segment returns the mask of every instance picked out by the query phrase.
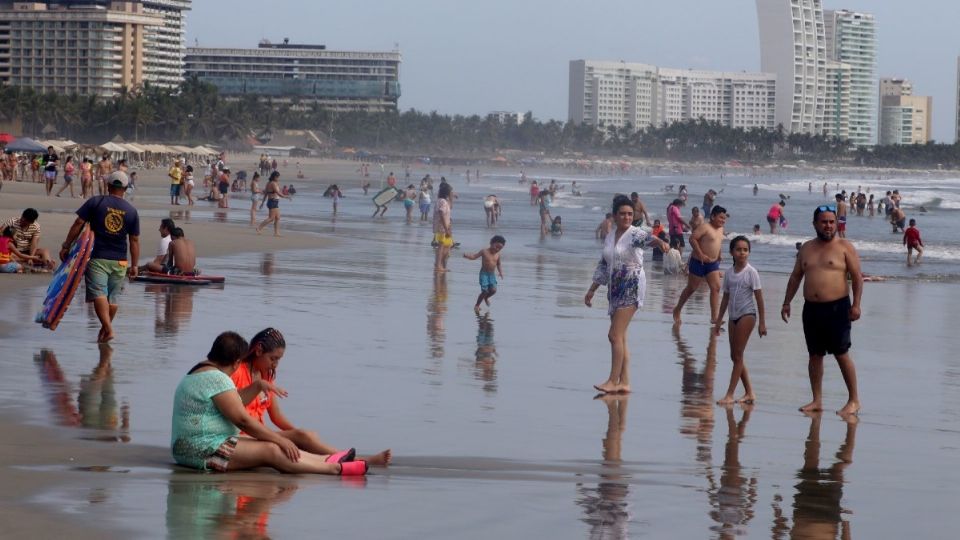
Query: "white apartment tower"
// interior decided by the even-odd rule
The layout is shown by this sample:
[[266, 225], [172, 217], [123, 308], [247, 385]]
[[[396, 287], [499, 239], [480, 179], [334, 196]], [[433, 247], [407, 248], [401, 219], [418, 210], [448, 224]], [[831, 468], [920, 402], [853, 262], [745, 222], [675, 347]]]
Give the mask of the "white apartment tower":
[[877, 144], [878, 101], [877, 96], [877, 55], [876, 24], [872, 14], [861, 13], [844, 10], [835, 11], [827, 10], [824, 15], [827, 51], [827, 57], [831, 60], [850, 65], [849, 140], [860, 147]]
[[144, 12], [162, 18], [162, 24], [148, 27], [146, 35], [146, 82], [152, 85], [167, 88], [177, 88], [184, 79], [186, 45], [185, 41], [186, 31], [186, 12], [191, 9], [192, 0], [141, 0]]
[[653, 125], [700, 119], [717, 122], [729, 127], [749, 129], [754, 128], [772, 129], [776, 126], [774, 117], [776, 84], [775, 77], [771, 74], [683, 70], [657, 67], [645, 64], [583, 60], [570, 61], [569, 119], [574, 122], [600, 126], [630, 127], [638, 129]]
[[777, 78], [776, 95], [776, 122], [790, 132], [815, 134], [823, 132], [826, 92], [826, 65], [827, 55], [822, 0], [756, 0], [757, 6], [761, 55], [761, 71], [775, 74]]

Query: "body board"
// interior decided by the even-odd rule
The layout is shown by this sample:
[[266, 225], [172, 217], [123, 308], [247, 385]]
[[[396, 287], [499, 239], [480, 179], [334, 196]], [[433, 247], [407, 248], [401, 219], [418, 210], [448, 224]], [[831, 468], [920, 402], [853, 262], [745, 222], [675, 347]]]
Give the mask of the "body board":
[[151, 272], [147, 272], [137, 276], [134, 280], [139, 282], [161, 284], [173, 284], [199, 286], [208, 285], [215, 283], [224, 283], [224, 278], [216, 276], [190, 276], [167, 274]]
[[81, 233], [71, 246], [66, 258], [57, 269], [53, 275], [44, 300], [42, 308], [35, 318], [36, 322], [51, 330], [55, 330], [69, 306], [84, 275], [94, 245], [94, 233], [88, 228]]
[[384, 206], [390, 203], [396, 196], [400, 191], [393, 187], [387, 187], [379, 192], [373, 197], [373, 201], [375, 205], [379, 207]]

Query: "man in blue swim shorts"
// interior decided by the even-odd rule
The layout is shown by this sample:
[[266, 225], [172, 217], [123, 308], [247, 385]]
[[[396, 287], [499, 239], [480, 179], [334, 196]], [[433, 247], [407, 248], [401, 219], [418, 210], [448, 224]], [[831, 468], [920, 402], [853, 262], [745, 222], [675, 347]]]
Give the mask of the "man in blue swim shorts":
[[692, 253], [688, 265], [688, 282], [679, 299], [673, 311], [675, 324], [681, 324], [681, 310], [689, 298], [700, 286], [704, 281], [708, 284], [710, 291], [711, 324], [716, 323], [719, 306], [719, 296], [721, 284], [720, 259], [724, 234], [724, 226], [728, 216], [726, 210], [721, 206], [713, 206], [709, 215], [709, 220], [706, 224], [696, 228], [691, 234], [689, 240], [692, 249]]

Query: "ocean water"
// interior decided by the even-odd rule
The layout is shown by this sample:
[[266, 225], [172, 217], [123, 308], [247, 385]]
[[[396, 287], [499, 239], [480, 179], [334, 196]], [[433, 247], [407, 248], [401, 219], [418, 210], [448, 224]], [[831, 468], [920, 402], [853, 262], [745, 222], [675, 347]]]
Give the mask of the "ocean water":
[[[455, 249], [446, 277], [433, 278], [430, 225], [404, 225], [400, 205], [393, 205], [384, 220], [369, 220], [369, 200], [349, 189], [335, 221], [328, 202], [308, 187], [282, 207], [285, 226], [336, 239], [331, 248], [200, 259], [204, 270], [229, 278], [225, 286], [200, 288], [131, 284], [122, 298], [114, 347], [101, 350], [93, 344], [98, 326], [89, 308], [77, 302], [54, 334], [35, 325], [19, 325], [1, 345], [5, 366], [0, 401], [27, 407], [26, 420], [111, 444], [168, 445], [173, 389], [186, 371], [204, 356], [217, 332], [231, 328], [249, 336], [267, 326], [279, 327], [289, 342], [277, 382], [291, 393], [281, 404], [290, 419], [332, 443], [366, 452], [392, 447], [396, 463], [358, 482], [267, 473], [199, 475], [152, 463], [120, 471], [81, 472], [83, 479], [43, 493], [33, 501], [84, 522], [141, 537], [346, 535], [367, 538], [433, 538], [546, 537], [559, 538], [896, 537], [951, 538], [960, 522], [955, 513], [960, 447], [960, 364], [954, 353], [960, 298], [947, 261], [931, 256], [916, 276], [897, 266], [896, 240], [878, 220], [851, 218], [851, 228], [877, 249], [862, 248], [867, 271], [898, 278], [866, 286], [863, 317], [853, 335], [864, 409], [859, 422], [845, 422], [831, 412], [846, 400], [838, 371], [828, 360], [825, 381], [825, 414], [808, 417], [795, 410], [810, 398], [800, 320], [785, 324], [769, 309], [769, 336], [751, 339], [746, 358], [759, 399], [755, 407], [715, 407], [729, 376], [727, 336], [711, 337], [704, 292], [691, 298], [683, 327], [673, 329], [669, 313], [685, 281], [664, 275], [648, 260], [648, 294], [629, 331], [634, 394], [596, 400], [591, 385], [603, 381], [609, 369], [608, 321], [602, 300], [589, 310], [582, 303], [600, 249], [592, 233], [614, 191], [640, 191], [653, 212], [667, 204], [663, 184], [680, 184], [676, 178], [578, 178], [585, 195], [558, 197], [556, 213], [563, 216], [567, 233], [540, 238], [536, 212], [513, 176], [489, 176], [469, 187], [454, 179], [460, 197], [454, 205]], [[803, 226], [790, 210], [820, 203], [794, 180], [769, 179], [758, 198], [750, 194], [751, 178], [686, 179], [693, 199], [706, 185], [725, 189], [717, 202], [730, 209], [732, 232], [759, 222], [780, 191], [789, 194], [790, 237]], [[479, 264], [459, 256], [487, 244], [480, 198], [489, 191], [504, 197], [504, 217], [497, 231], [507, 237], [500, 291], [480, 316], [473, 315]], [[768, 306], [780, 304], [793, 242], [761, 240], [751, 258], [761, 273]], [[22, 289], [3, 299], [0, 318], [11, 323], [32, 316], [44, 291]], [[930, 211], [921, 224], [930, 247], [947, 246], [948, 209]], [[244, 222], [243, 209], [219, 215], [196, 210], [174, 216], [194, 228], [211, 219]]]

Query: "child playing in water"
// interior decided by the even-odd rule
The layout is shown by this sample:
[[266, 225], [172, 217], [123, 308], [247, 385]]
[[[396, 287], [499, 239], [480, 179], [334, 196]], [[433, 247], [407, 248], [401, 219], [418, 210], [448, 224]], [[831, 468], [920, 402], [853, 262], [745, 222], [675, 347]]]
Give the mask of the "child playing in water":
[[[723, 322], [723, 316], [729, 306], [730, 312], [729, 342], [733, 367], [730, 381], [726, 394], [717, 403], [723, 405], [735, 403], [753, 403], [756, 398], [752, 388], [744, 361], [744, 350], [756, 323], [759, 318], [759, 327], [758, 332], [761, 337], [767, 334], [761, 285], [758, 273], [748, 262], [751, 247], [750, 242], [745, 236], [738, 236], [730, 242], [730, 252], [734, 260], [734, 266], [725, 273], [722, 289], [723, 296], [714, 328], [715, 333], [719, 335]], [[743, 381], [744, 395], [736, 400], [734, 394], [739, 381]]]
[[323, 442], [314, 432], [295, 427], [283, 413], [275, 396], [286, 397], [287, 392], [273, 384], [279, 362], [285, 351], [285, 341], [281, 333], [273, 328], [267, 328], [254, 336], [250, 342], [248, 354], [239, 363], [238, 368], [231, 374], [231, 378], [236, 386], [248, 413], [264, 425], [264, 413], [268, 414], [273, 424], [279, 428], [278, 435], [291, 441], [300, 449], [314, 454], [330, 455], [332, 460], [338, 463], [357, 460], [366, 462], [370, 465], [386, 466], [392, 458], [391, 450], [387, 449], [371, 456], [356, 456], [353, 449], [343, 451]]
[[555, 236], [559, 236], [563, 234], [562, 221], [561, 216], [555, 216], [551, 224], [551, 234]]
[[491, 238], [489, 247], [473, 254], [464, 253], [463, 257], [470, 260], [475, 260], [482, 257], [482, 264], [479, 276], [479, 280], [481, 291], [477, 298], [474, 312], [479, 314], [481, 302], [485, 302], [489, 307], [490, 303], [489, 300], [497, 291], [497, 273], [502, 280], [503, 277], [500, 261], [500, 253], [505, 245], [505, 238], [499, 235], [496, 235]]
[[[919, 263], [919, 261], [923, 253], [923, 243], [921, 238], [919, 229], [916, 226], [916, 219], [909, 219], [909, 226], [904, 232], [903, 239], [903, 243], [907, 248], [907, 265], [908, 267]], [[914, 250], [918, 253], [912, 263], [911, 261], [911, 255]]]

